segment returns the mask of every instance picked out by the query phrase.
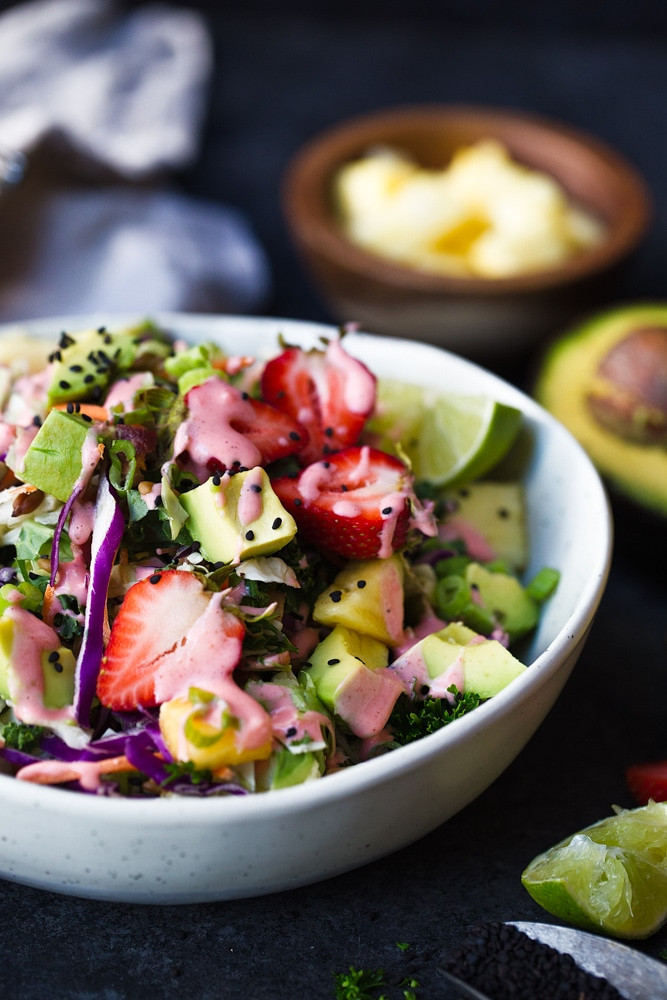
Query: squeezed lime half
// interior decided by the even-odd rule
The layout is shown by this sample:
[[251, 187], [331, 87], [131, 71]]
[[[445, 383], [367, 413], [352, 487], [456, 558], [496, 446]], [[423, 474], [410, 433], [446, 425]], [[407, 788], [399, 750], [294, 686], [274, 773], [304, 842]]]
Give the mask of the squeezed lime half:
[[622, 810], [568, 838], [535, 858], [522, 873], [522, 884], [539, 905], [558, 918], [586, 929], [605, 933], [618, 938], [645, 938], [657, 931], [667, 920], [667, 803], [650, 802], [647, 806], [632, 810]]

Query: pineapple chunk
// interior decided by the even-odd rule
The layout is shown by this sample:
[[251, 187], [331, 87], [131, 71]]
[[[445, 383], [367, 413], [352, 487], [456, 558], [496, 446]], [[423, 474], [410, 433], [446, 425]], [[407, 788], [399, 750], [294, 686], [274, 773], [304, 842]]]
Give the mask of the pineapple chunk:
[[322, 624], [331, 626], [342, 625], [364, 635], [372, 637], [389, 646], [400, 645], [403, 635], [404, 595], [403, 586], [404, 568], [401, 556], [396, 554], [389, 558], [352, 561], [338, 574], [332, 584], [317, 599], [313, 613], [314, 620]]

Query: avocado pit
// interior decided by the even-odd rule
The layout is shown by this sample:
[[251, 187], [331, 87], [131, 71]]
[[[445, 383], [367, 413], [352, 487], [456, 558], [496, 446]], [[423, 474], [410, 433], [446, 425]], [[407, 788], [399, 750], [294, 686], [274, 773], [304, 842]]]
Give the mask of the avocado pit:
[[654, 325], [634, 329], [613, 345], [600, 361], [596, 374], [586, 396], [587, 405], [598, 423], [615, 434], [627, 440], [646, 445], [663, 445], [667, 443], [667, 326]]

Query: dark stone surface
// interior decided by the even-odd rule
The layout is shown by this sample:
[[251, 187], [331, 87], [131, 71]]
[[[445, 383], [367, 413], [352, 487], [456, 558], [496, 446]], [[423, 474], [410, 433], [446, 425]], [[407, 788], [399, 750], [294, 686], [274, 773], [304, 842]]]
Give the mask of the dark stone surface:
[[[420, 981], [419, 1000], [452, 996], [435, 971], [439, 957], [453, 949], [466, 925], [483, 920], [549, 920], [520, 886], [521, 871], [534, 856], [563, 837], [610, 813], [612, 805], [633, 806], [622, 776], [627, 763], [666, 756], [665, 529], [620, 504], [615, 508], [617, 545], [609, 586], [587, 645], [567, 687], [540, 731], [504, 775], [472, 805], [419, 843], [363, 869], [314, 886], [264, 898], [195, 906], [140, 907], [71, 899], [0, 881], [0, 915], [3, 995], [29, 1000], [128, 1000], [138, 996], [242, 1000], [332, 999], [334, 974], [353, 966], [385, 970], [392, 983], [412, 974]], [[484, 17], [485, 4], [321, 4], [205, 4], [216, 42], [217, 64], [201, 161], [181, 182], [192, 193], [244, 209], [269, 255], [276, 285], [266, 313], [308, 319], [330, 319], [292, 253], [279, 207], [280, 176], [290, 155], [311, 133], [350, 114], [400, 102], [457, 100], [513, 106], [546, 114], [594, 132], [628, 156], [646, 176], [655, 195], [656, 219], [650, 237], [615, 293], [615, 300], [665, 297], [664, 269], [667, 250], [667, 129], [666, 125], [667, 45], [664, 10], [656, 3], [594, 5], [599, 13], [578, 14], [579, 5], [518, 5], [512, 14]], [[667, 948], [665, 931], [638, 946], [655, 957]], [[521, 386], [535, 360], [505, 373]]]

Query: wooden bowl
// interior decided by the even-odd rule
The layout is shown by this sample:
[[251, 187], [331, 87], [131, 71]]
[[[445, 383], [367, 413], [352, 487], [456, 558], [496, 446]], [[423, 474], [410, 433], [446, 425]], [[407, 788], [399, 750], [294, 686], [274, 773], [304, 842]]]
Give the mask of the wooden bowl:
[[[612, 289], [616, 272], [642, 240], [651, 218], [651, 200], [644, 181], [624, 158], [598, 140], [566, 126], [520, 112], [471, 106], [421, 105], [381, 111], [341, 123], [312, 139], [293, 156], [283, 179], [283, 210], [297, 250], [334, 317], [343, 322], [353, 321], [369, 332], [425, 340], [470, 356], [499, 354], [519, 349], [556, 330], [578, 312], [595, 306]], [[451, 277], [414, 270], [363, 250], [345, 236], [334, 205], [333, 182], [341, 166], [381, 144], [405, 153], [425, 167], [444, 168], [456, 150], [486, 137], [502, 141], [514, 160], [554, 177], [572, 199], [601, 220], [605, 229], [603, 239], [553, 269], [505, 278]]]

